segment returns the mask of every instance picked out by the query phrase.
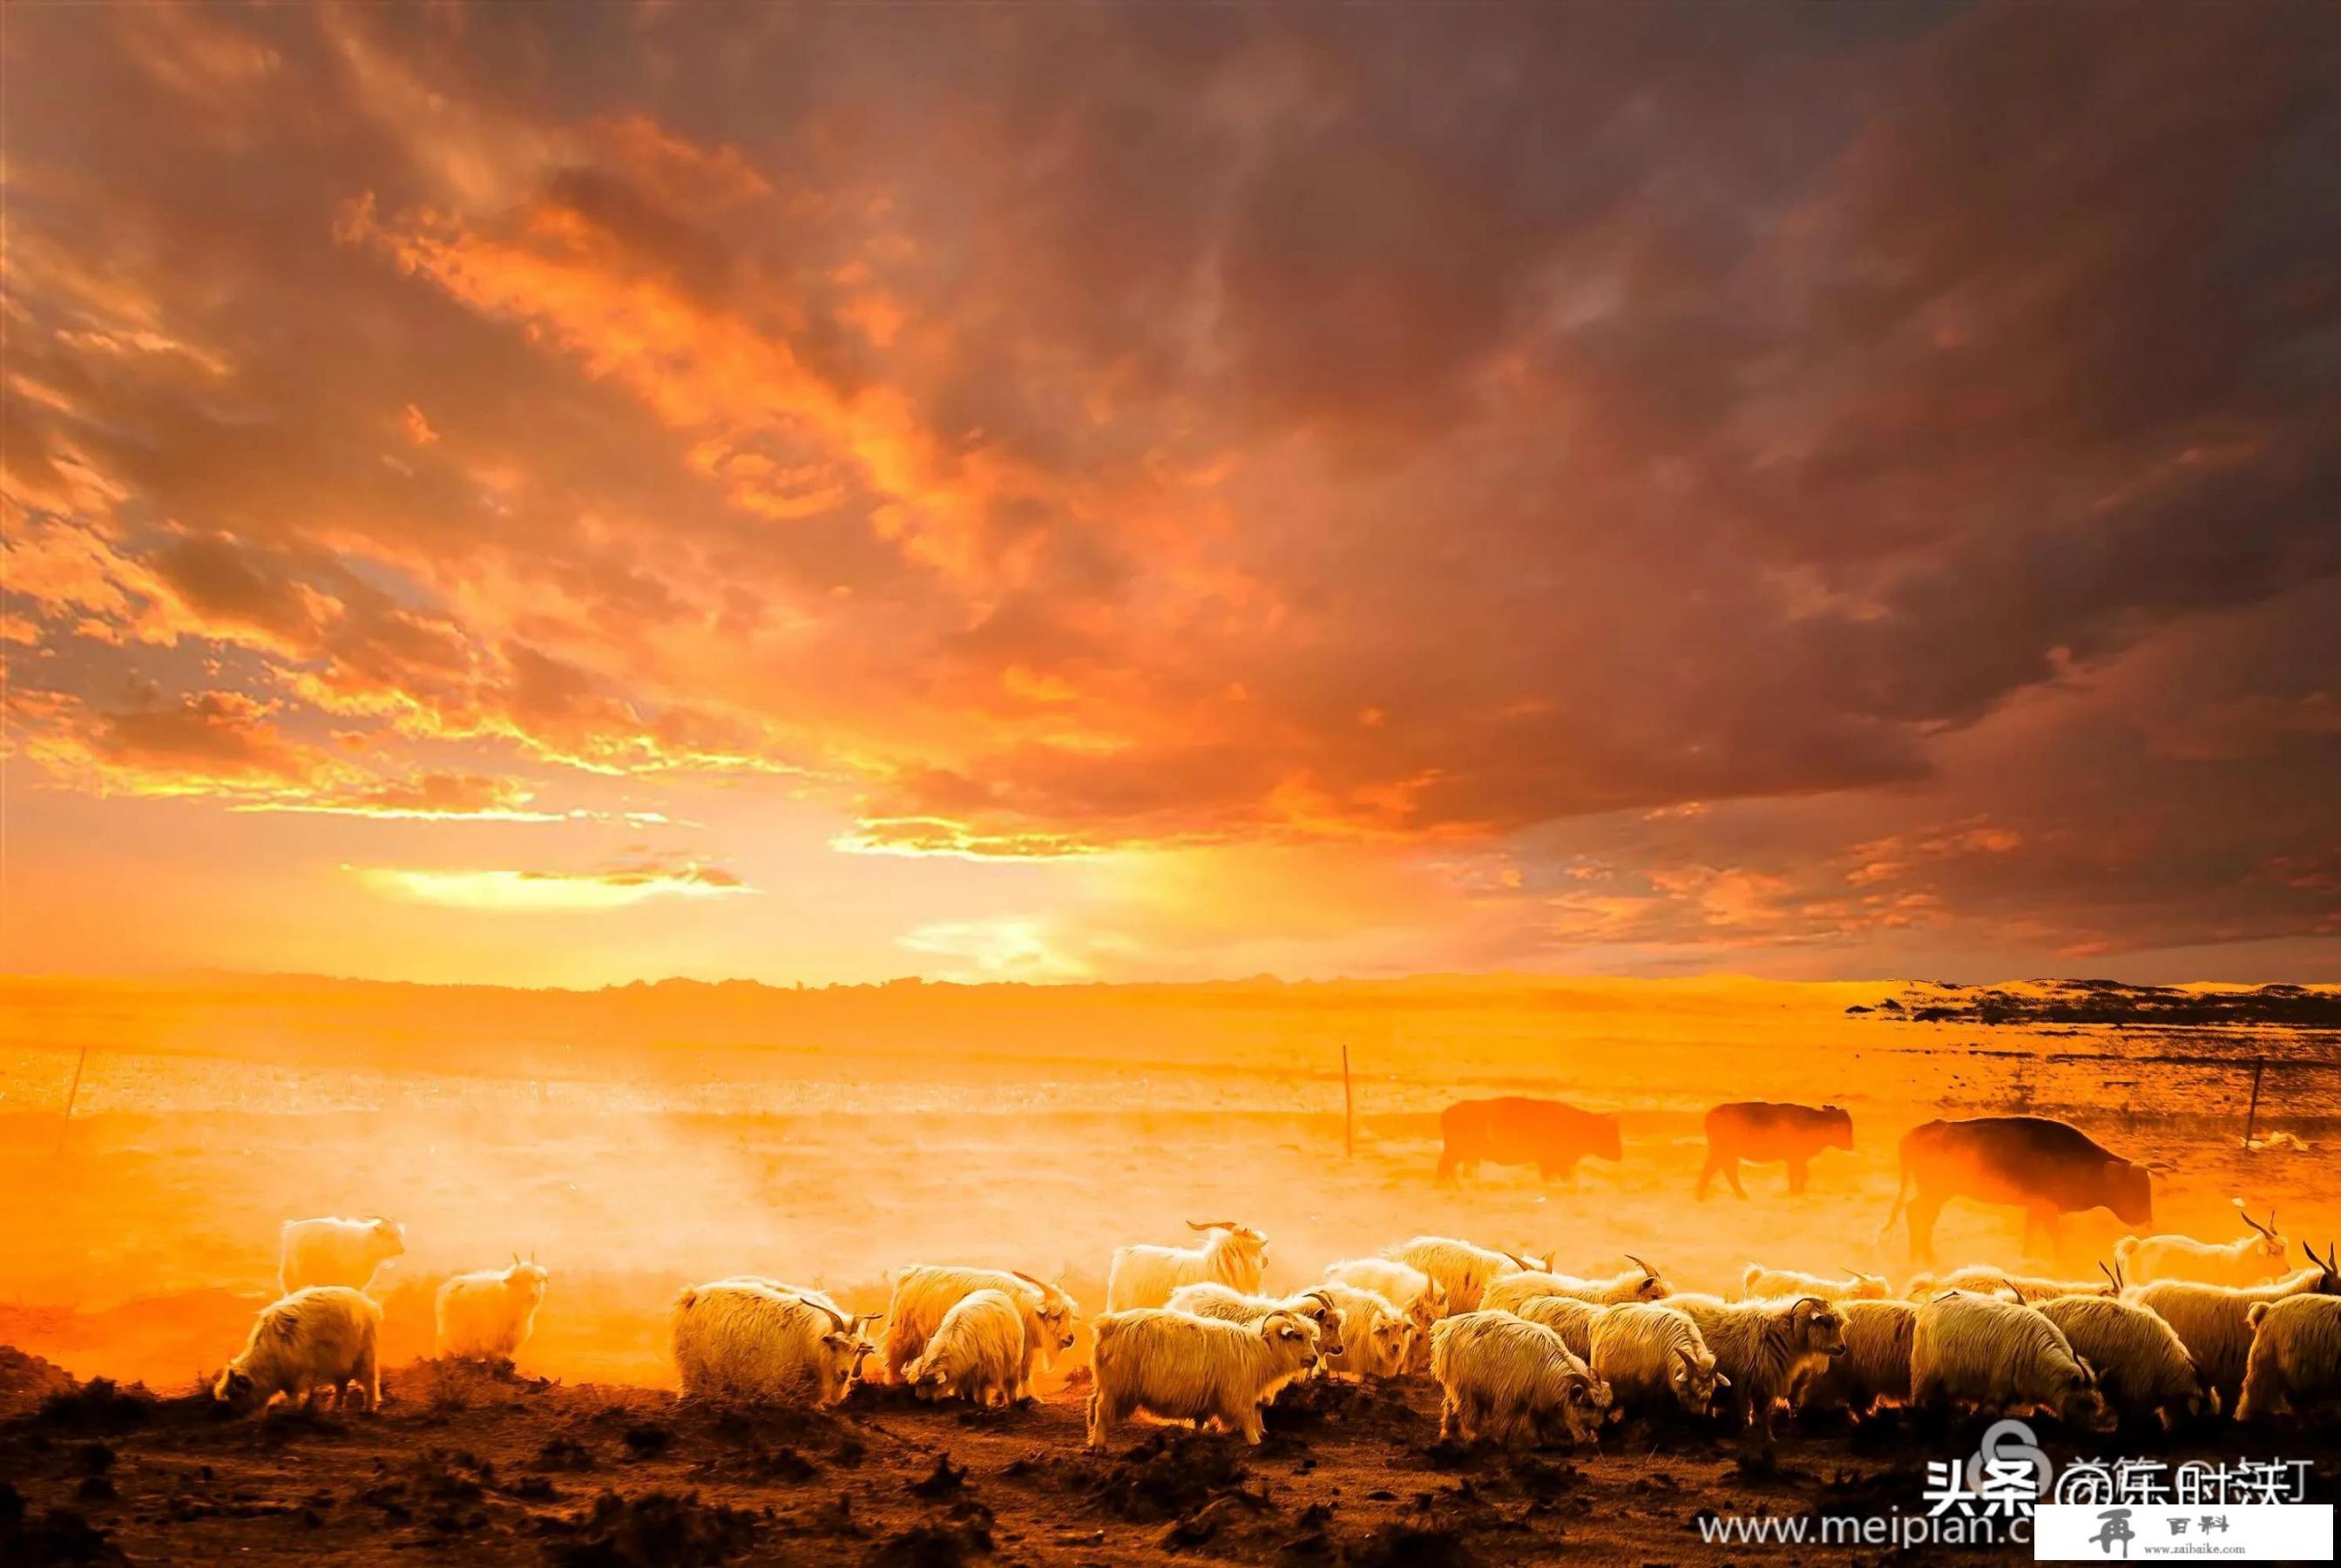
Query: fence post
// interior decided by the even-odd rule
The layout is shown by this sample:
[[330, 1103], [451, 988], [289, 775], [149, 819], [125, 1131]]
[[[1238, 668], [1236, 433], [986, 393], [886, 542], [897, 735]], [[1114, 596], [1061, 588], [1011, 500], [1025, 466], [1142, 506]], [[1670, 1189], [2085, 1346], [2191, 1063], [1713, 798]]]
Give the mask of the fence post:
[[1344, 1139], [1345, 1159], [1354, 1159], [1353, 1102], [1350, 1062], [1350, 1049], [1345, 1041], [1341, 1046], [1342, 1076], [1344, 1095]]
[[2260, 1097], [2262, 1077], [2266, 1065], [2264, 1057], [2254, 1060], [2254, 1070], [2246, 1131], [2243, 1137], [2243, 1146], [2247, 1152], [2250, 1148], [2256, 1124], [2256, 1107]]
[[70, 1127], [70, 1123], [89, 1049], [85, 1042], [79, 1053], [65, 1107], [59, 1133], [53, 1154], [53, 1159], [62, 1155]]

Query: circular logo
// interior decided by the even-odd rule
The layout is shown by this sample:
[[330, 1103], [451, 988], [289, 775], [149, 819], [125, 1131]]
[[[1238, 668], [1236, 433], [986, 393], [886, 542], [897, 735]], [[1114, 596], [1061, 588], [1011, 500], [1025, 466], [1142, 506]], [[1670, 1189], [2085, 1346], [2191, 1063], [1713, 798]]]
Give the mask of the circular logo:
[[2026, 1422], [2005, 1418], [1992, 1424], [1984, 1434], [1976, 1454], [1968, 1461], [1967, 1470], [1970, 1487], [1980, 1494], [1995, 1487], [2005, 1492], [2007, 1479], [2028, 1469], [2032, 1474], [2035, 1496], [2047, 1496], [2055, 1467], [2047, 1454], [2039, 1448], [2035, 1434]]

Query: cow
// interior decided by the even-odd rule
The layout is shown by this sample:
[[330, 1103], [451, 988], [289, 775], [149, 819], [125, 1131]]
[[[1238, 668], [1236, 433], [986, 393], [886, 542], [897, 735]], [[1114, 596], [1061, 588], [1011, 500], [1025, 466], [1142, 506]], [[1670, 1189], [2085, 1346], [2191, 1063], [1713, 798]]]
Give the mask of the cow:
[[1440, 1126], [1444, 1145], [1437, 1174], [1442, 1181], [1483, 1161], [1513, 1165], [1535, 1165], [1544, 1179], [1572, 1174], [1578, 1161], [1589, 1156], [1613, 1161], [1621, 1158], [1619, 1126], [1615, 1116], [1587, 1112], [1559, 1102], [1519, 1096], [1456, 1102], [1440, 1114]]
[[2067, 1124], [2041, 1117], [2005, 1116], [1954, 1121], [1934, 1120], [1912, 1128], [1900, 1142], [1900, 1184], [1893, 1207], [1879, 1233], [1881, 1238], [1907, 1207], [1911, 1258], [1919, 1262], [1932, 1261], [1931, 1231], [1942, 1207], [1952, 1196], [2022, 1206], [2026, 1212], [2025, 1247], [2031, 1250], [2036, 1235], [2045, 1233], [2053, 1242], [2057, 1216], [2103, 1206], [2132, 1227], [2152, 1224], [2151, 1178], [2146, 1166], [2117, 1157]]
[[1747, 1198], [1738, 1176], [1741, 1162], [1786, 1163], [1788, 1194], [1800, 1195], [1806, 1191], [1809, 1164], [1815, 1156], [1829, 1147], [1850, 1151], [1855, 1147], [1850, 1113], [1833, 1105], [1815, 1107], [1794, 1104], [1755, 1101], [1718, 1105], [1708, 1111], [1704, 1121], [1708, 1152], [1696, 1188], [1696, 1198], [1706, 1200], [1714, 1178], [1720, 1174], [1737, 1196]]

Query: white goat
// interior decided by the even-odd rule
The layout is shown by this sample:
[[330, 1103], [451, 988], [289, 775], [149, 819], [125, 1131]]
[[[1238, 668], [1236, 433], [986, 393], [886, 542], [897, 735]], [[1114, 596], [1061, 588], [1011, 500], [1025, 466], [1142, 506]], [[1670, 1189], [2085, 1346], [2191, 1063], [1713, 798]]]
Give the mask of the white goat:
[[453, 1275], [443, 1282], [435, 1295], [436, 1353], [437, 1356], [512, 1362], [533, 1332], [534, 1317], [546, 1292], [550, 1273], [539, 1265], [515, 1257], [511, 1268]]
[[1413, 1327], [1406, 1371], [1428, 1371], [1430, 1327], [1447, 1315], [1449, 1305], [1444, 1287], [1419, 1268], [1390, 1258], [1378, 1257], [1339, 1261], [1324, 1270], [1326, 1281], [1375, 1292], [1398, 1305]]
[[1974, 1295], [1995, 1295], [2005, 1300], [2029, 1303], [2074, 1295], [2110, 1295], [2117, 1293], [2105, 1281], [2065, 1280], [2014, 1273], [1987, 1265], [1970, 1265], [1939, 1275], [1925, 1273], [1912, 1275], [1903, 1295], [1920, 1304], [1948, 1291], [1960, 1291]]
[[1549, 1272], [1549, 1259], [1538, 1259], [1486, 1248], [1456, 1238], [1420, 1236], [1384, 1249], [1381, 1256], [1403, 1263], [1429, 1275], [1445, 1293], [1448, 1315], [1479, 1310], [1486, 1287], [1507, 1275], [1533, 1272]]
[[898, 1383], [954, 1304], [979, 1290], [999, 1290], [1016, 1301], [1023, 1316], [1023, 1352], [1014, 1399], [1030, 1397], [1033, 1367], [1041, 1363], [1053, 1364], [1056, 1355], [1074, 1344], [1073, 1322], [1079, 1305], [1059, 1287], [1018, 1271], [951, 1265], [917, 1265], [901, 1271], [894, 1278], [882, 1347], [887, 1376]]
[[1245, 1294], [1258, 1294], [1261, 1289], [1269, 1251], [1267, 1236], [1259, 1230], [1230, 1221], [1188, 1222], [1189, 1229], [1207, 1235], [1202, 1246], [1186, 1248], [1137, 1243], [1118, 1248], [1112, 1255], [1107, 1285], [1107, 1311], [1115, 1312], [1163, 1305], [1181, 1285], [1216, 1282]]
[[2116, 1425], [2091, 1369], [2076, 1355], [2061, 1331], [2037, 1310], [1996, 1298], [1952, 1292], [1920, 1305], [1915, 1321], [1911, 1356], [1911, 1397], [1913, 1405], [1966, 1404], [1993, 1416], [2025, 1404], [2046, 1409], [2066, 1424], [2104, 1432]]
[[1559, 1335], [1573, 1355], [1589, 1362], [1592, 1326], [1609, 1307], [1571, 1296], [1552, 1295], [1535, 1297], [1520, 1304], [1515, 1310], [1521, 1318], [1552, 1330]]
[[685, 1397], [830, 1405], [842, 1400], [869, 1346], [844, 1315], [823, 1305], [749, 1280], [736, 1279], [684, 1288], [674, 1300], [670, 1321], [672, 1356]]
[[1317, 1286], [1283, 1299], [1241, 1293], [1220, 1284], [1204, 1282], [1180, 1286], [1166, 1304], [1170, 1309], [1243, 1325], [1259, 1322], [1275, 1312], [1288, 1312], [1307, 1319], [1318, 1329], [1320, 1368], [1327, 1359], [1343, 1354], [1343, 1314], [1328, 1286]]
[[2252, 1234], [2226, 1244], [2210, 1244], [2176, 1234], [2123, 1237], [2115, 1245], [2115, 1256], [2130, 1281], [2140, 1285], [2164, 1280], [2184, 1280], [2209, 1284], [2246, 1286], [2266, 1283], [2283, 1275], [2290, 1243], [2274, 1228], [2275, 1213], [2271, 1209], [2267, 1225], [2252, 1219], [2238, 1197], [2234, 1204]]
[[1649, 1264], [1629, 1255], [1634, 1266], [1607, 1278], [1589, 1278], [1540, 1271], [1523, 1271], [1501, 1276], [1488, 1285], [1480, 1297], [1480, 1308], [1518, 1312], [1519, 1304], [1546, 1295], [1563, 1296], [1599, 1305], [1664, 1300], [1672, 1294], [1671, 1286]]
[[1906, 1404], [1909, 1398], [1911, 1348], [1918, 1306], [1908, 1301], [1864, 1299], [1838, 1303], [1838, 1313], [1843, 1322], [1846, 1351], [1807, 1382], [1798, 1403], [1799, 1408], [1848, 1410], [1856, 1416], [1868, 1415], [1882, 1400]]
[[2096, 1295], [2067, 1295], [2037, 1304], [2036, 1309], [2059, 1328], [2076, 1354], [2097, 1375], [2103, 1394], [2118, 1416], [2137, 1421], [2159, 1416], [2166, 1426], [2218, 1409], [2217, 1397], [2207, 1390], [2192, 1359], [2172, 1327], [2153, 1311], [2134, 1303]]
[[212, 1387], [214, 1400], [238, 1411], [265, 1406], [280, 1394], [294, 1404], [304, 1404], [319, 1387], [332, 1390], [334, 1409], [344, 1408], [350, 1385], [356, 1385], [361, 1409], [371, 1411], [379, 1406], [378, 1338], [383, 1312], [380, 1305], [356, 1289], [345, 1286], [311, 1286], [290, 1294], [260, 1311], [243, 1350], [224, 1368]]
[[2238, 1421], [2257, 1422], [2295, 1409], [2305, 1414], [2341, 1399], [2341, 1297], [2303, 1294], [2277, 1301], [2253, 1304], [2246, 1314], [2254, 1334], [2242, 1394], [2236, 1412]]
[[1407, 1372], [1416, 1328], [1400, 1308], [1379, 1293], [1339, 1283], [1330, 1283], [1315, 1288], [1326, 1292], [1340, 1313], [1341, 1352], [1325, 1354], [1321, 1365], [1328, 1374], [1350, 1374], [1363, 1377], [1395, 1377]]
[[1834, 1302], [1884, 1299], [1894, 1294], [1886, 1277], [1854, 1271], [1844, 1276], [1819, 1275], [1789, 1270], [1768, 1269], [1751, 1262], [1743, 1273], [1740, 1283], [1742, 1299], [1754, 1300], [1813, 1296]]
[[2253, 1335], [2248, 1312], [2255, 1303], [2270, 1303], [2297, 1295], [2341, 1295], [2341, 1273], [2321, 1259], [2317, 1265], [2257, 1286], [2226, 1286], [2170, 1279], [2130, 1287], [2122, 1297], [2149, 1308], [2170, 1324], [2206, 1382], [2218, 1395], [2223, 1408], [2234, 1410], [2246, 1375]]
[[1140, 1410], [1175, 1420], [1217, 1420], [1224, 1429], [1240, 1431], [1248, 1444], [1258, 1444], [1264, 1434], [1260, 1407], [1289, 1383], [1305, 1374], [1318, 1361], [1315, 1325], [1291, 1314], [1277, 1312], [1253, 1325], [1236, 1325], [1160, 1307], [1102, 1315], [1095, 1320], [1094, 1383], [1088, 1403], [1087, 1448], [1102, 1449], [1120, 1424]]
[[1523, 1440], [1532, 1445], [1559, 1437], [1572, 1444], [1592, 1442], [1612, 1401], [1611, 1392], [1553, 1331], [1501, 1310], [1484, 1310], [1444, 1318], [1432, 1331], [1431, 1371], [1443, 1391], [1439, 1437], [1476, 1441], [1483, 1436], [1506, 1444]]
[[381, 1265], [405, 1253], [403, 1227], [379, 1216], [359, 1219], [323, 1217], [285, 1222], [281, 1232], [280, 1287], [285, 1295], [313, 1285], [343, 1285], [362, 1290], [367, 1287]]
[[921, 1399], [959, 1397], [985, 1405], [1008, 1404], [1021, 1385], [1024, 1347], [1023, 1307], [1005, 1292], [987, 1288], [963, 1297], [950, 1308], [917, 1358], [904, 1367], [904, 1378]]
[[1819, 1296], [1727, 1303], [1708, 1295], [1688, 1295], [1670, 1298], [1667, 1305], [1690, 1316], [1731, 1387], [1737, 1426], [1760, 1425], [1766, 1438], [1771, 1435], [1777, 1404], [1797, 1399], [1805, 1383], [1846, 1352], [1843, 1321], [1834, 1305]]
[[1609, 1307], [1591, 1325], [1589, 1365], [1594, 1376], [1611, 1386], [1615, 1400], [1624, 1406], [1654, 1415], [1670, 1408], [1704, 1415], [1718, 1394], [1730, 1386], [1691, 1317], [1669, 1305], [1630, 1304]]

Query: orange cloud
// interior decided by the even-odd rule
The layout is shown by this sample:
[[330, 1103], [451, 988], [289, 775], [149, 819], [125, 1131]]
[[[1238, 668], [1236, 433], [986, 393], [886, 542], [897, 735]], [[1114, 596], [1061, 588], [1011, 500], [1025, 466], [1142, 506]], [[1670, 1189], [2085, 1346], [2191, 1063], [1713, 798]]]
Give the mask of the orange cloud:
[[731, 872], [716, 868], [690, 865], [676, 867], [628, 867], [589, 872], [508, 869], [424, 869], [374, 867], [351, 868], [367, 888], [386, 897], [462, 909], [517, 913], [607, 912], [664, 898], [700, 899], [752, 895], [757, 891]]
[[[17, 757], [70, 791], [209, 799], [249, 834], [328, 832], [274, 815], [594, 825], [694, 812], [722, 851], [807, 855], [850, 888], [944, 891], [926, 959], [1042, 969], [1166, 965], [1180, 942], [1237, 964], [1339, 954], [1571, 962], [1598, 944], [1664, 965], [1733, 954], [2304, 940], [2335, 918], [2319, 866], [2335, 755], [2336, 408], [2318, 371], [2336, 312], [2316, 205], [2296, 199], [2326, 91], [2290, 13], [2193, 7], [2107, 35], [2090, 16], [1968, 9], [1858, 34], [1749, 9], [1702, 43], [1508, 10], [1465, 45], [1379, 15], [1153, 18], [944, 15], [906, 38], [844, 12], [781, 39], [732, 14], [610, 30], [526, 6], [440, 22], [392, 10], [184, 11], [144, 33], [51, 6], [12, 19], [11, 236], [1, 616]], [[1993, 65], [2018, 43], [2075, 66], [2001, 94]], [[1256, 858], [1313, 852], [1305, 889], [1274, 904]], [[1280, 945], [1213, 924], [1218, 903], [1313, 933]], [[980, 888], [1011, 881], [1065, 899], [984, 911]], [[1195, 879], [1174, 901], [1097, 890], [1153, 885], [1174, 859]]]

